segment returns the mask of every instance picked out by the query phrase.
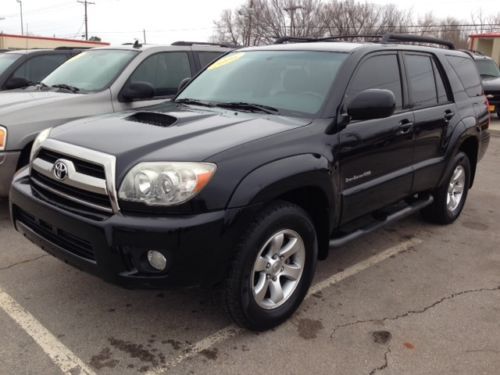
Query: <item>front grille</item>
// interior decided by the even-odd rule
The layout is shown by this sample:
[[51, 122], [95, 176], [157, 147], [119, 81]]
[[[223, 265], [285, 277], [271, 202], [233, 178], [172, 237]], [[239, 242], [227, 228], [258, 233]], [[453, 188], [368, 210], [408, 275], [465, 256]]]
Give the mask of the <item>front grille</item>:
[[40, 236], [64, 249], [78, 256], [95, 262], [95, 254], [91, 243], [84, 239], [70, 233], [54, 227], [49, 223], [39, 219], [17, 207], [15, 207], [16, 219], [20, 221]]
[[31, 178], [35, 180], [35, 183], [40, 181], [43, 185], [38, 187], [43, 187], [44, 184], [47, 187], [54, 190], [62, 193], [70, 197], [76, 198], [83, 201], [111, 210], [111, 203], [108, 196], [84, 190], [71, 186], [67, 185], [63, 183], [52, 179], [32, 169], [31, 174]]
[[105, 179], [105, 172], [103, 166], [89, 162], [67, 155], [62, 154], [49, 150], [45, 149], [41, 149], [38, 154], [37, 157], [48, 162], [53, 163], [59, 159], [63, 159], [70, 160], [74, 165], [77, 172], [101, 179]]

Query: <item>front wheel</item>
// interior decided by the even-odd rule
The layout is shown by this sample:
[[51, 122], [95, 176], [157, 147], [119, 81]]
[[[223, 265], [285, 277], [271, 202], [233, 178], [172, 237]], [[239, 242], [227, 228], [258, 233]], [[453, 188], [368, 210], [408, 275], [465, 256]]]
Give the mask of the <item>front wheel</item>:
[[239, 246], [226, 283], [224, 294], [227, 310], [237, 324], [252, 330], [262, 331], [279, 325], [294, 313], [306, 295], [313, 277], [317, 258], [317, 240], [314, 225], [305, 211], [296, 205], [288, 203], [275, 203], [261, 213], [244, 236]]
[[459, 152], [453, 160], [453, 166], [444, 184], [433, 192], [434, 201], [430, 206], [426, 207], [422, 210], [422, 216], [428, 221], [440, 224], [449, 224], [455, 221], [459, 216], [464, 206], [467, 196], [470, 184], [471, 172], [470, 161], [465, 153]]

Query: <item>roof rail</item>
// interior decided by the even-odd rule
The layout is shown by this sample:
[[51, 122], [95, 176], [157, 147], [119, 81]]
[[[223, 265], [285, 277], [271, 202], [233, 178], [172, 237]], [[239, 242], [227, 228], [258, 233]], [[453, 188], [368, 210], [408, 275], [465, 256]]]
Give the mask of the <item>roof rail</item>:
[[280, 37], [275, 40], [274, 44], [283, 44], [291, 42], [299, 42], [297, 43], [304, 42], [314, 42], [318, 40], [317, 38], [302, 37], [284, 36], [285, 37]]
[[389, 33], [384, 35], [383, 36], [381, 42], [384, 43], [413, 42], [418, 43], [435, 44], [445, 46], [450, 49], [454, 51], [455, 47], [453, 43], [449, 41], [432, 37], [412, 35], [408, 34], [395, 34]]
[[361, 34], [359, 35], [342, 35], [325, 37], [316, 39], [315, 41], [332, 41], [345, 40], [350, 39], [348, 40], [357, 39], [376, 39], [378, 40], [383, 38], [383, 35], [377, 35]]
[[177, 41], [173, 43], [170, 45], [175, 46], [188, 46], [199, 45], [216, 46], [228, 48], [237, 48], [240, 46], [230, 44], [228, 43], [219, 43], [203, 42], [183, 41]]
[[466, 53], [472, 56], [474, 55], [485, 56], [482, 52], [476, 50], [460, 49], [458, 50], [465, 53]]

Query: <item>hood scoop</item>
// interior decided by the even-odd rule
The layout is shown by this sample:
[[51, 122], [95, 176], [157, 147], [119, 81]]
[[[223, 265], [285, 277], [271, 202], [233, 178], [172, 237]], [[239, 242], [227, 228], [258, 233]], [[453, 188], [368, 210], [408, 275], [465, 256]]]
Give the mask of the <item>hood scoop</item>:
[[138, 112], [126, 118], [126, 120], [136, 122], [157, 126], [164, 127], [168, 127], [172, 125], [177, 122], [178, 118], [163, 113], [153, 112]]

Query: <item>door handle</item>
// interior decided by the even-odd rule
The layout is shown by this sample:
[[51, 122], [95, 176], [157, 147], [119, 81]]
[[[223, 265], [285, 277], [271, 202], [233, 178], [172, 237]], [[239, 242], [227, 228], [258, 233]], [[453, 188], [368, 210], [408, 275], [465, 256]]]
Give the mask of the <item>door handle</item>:
[[405, 119], [400, 121], [398, 129], [396, 133], [398, 135], [404, 135], [408, 134], [412, 131], [413, 127], [413, 122], [407, 119]]
[[453, 118], [455, 114], [452, 110], [446, 110], [444, 115], [444, 119], [448, 121], [452, 119], [450, 118]]

